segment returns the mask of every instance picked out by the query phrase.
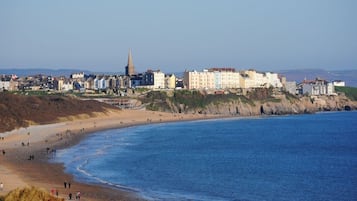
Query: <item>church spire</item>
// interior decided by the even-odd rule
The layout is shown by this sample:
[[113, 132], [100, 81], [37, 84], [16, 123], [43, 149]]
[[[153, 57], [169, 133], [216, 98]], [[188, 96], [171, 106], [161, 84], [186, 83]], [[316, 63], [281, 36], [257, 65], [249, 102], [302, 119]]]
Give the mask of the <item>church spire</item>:
[[129, 49], [128, 58], [128, 63], [125, 69], [126, 73], [127, 76], [131, 76], [135, 74], [135, 72], [133, 62], [132, 56], [131, 49]]

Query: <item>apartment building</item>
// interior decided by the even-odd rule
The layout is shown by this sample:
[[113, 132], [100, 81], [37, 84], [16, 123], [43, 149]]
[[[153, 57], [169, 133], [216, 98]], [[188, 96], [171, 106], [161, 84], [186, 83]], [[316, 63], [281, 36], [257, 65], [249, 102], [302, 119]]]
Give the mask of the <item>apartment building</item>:
[[175, 89], [176, 87], [176, 76], [173, 74], [169, 74], [171, 75], [165, 75], [165, 88], [168, 89]]
[[327, 81], [320, 78], [316, 78], [314, 81], [310, 81], [304, 80], [301, 84], [301, 86], [302, 94], [313, 95], [332, 95], [334, 92], [334, 87], [332, 83], [327, 82]]
[[194, 71], [185, 71], [184, 74], [184, 82], [185, 88], [190, 89], [214, 89], [215, 87], [215, 73], [207, 70], [203, 70], [202, 72]]

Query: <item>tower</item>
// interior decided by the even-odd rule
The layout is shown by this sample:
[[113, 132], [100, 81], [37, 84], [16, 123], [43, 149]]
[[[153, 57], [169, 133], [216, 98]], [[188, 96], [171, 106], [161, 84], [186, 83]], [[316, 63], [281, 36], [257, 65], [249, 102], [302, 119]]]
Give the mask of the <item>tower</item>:
[[131, 49], [129, 49], [128, 58], [128, 63], [126, 67], [125, 68], [125, 75], [130, 76], [134, 75], [135, 73], [133, 62], [132, 58]]

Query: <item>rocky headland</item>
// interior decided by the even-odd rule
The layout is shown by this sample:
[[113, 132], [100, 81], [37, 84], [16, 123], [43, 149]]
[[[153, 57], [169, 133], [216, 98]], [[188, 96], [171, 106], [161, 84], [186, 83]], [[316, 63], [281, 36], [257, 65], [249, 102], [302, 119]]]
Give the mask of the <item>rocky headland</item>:
[[203, 92], [181, 92], [172, 94], [160, 92], [156, 92], [147, 95], [143, 102], [147, 104], [147, 108], [154, 110], [168, 112], [183, 113], [216, 114], [226, 116], [246, 116], [269, 115], [301, 114], [308, 113], [313, 113], [323, 111], [332, 111], [357, 110], [357, 101], [354, 101], [347, 97], [343, 93], [336, 95], [312, 96], [298, 96], [283, 92], [275, 91], [272, 89], [256, 89], [244, 93], [238, 92], [234, 93], [230, 92], [225, 94], [207, 94]]

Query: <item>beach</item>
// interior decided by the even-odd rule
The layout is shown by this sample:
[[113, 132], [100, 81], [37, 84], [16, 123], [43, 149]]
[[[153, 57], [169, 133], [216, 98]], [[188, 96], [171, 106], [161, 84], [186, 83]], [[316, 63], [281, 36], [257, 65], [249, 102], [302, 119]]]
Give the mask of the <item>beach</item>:
[[[41, 188], [49, 192], [55, 192], [57, 189], [59, 197], [67, 199], [70, 192], [74, 195], [79, 191], [81, 194], [81, 200], [93, 201], [124, 200], [143, 200], [133, 192], [123, 189], [112, 188], [108, 186], [95, 185], [82, 183], [74, 180], [72, 175], [65, 173], [63, 165], [49, 162], [50, 158], [55, 157], [56, 150], [72, 146], [91, 133], [102, 130], [117, 128], [121, 128], [138, 125], [166, 122], [179, 121], [186, 121], [213, 118], [218, 118], [214, 115], [188, 114], [178, 114], [159, 112], [140, 110], [109, 110], [104, 113], [97, 113], [92, 117], [85, 115], [71, 116], [63, 119], [58, 123], [43, 125], [32, 125], [26, 128], [21, 128], [8, 132], [0, 133], [0, 151], [4, 150], [5, 152], [0, 154], [0, 180], [4, 185], [4, 189], [0, 191], [0, 195], [5, 195], [10, 191], [18, 187], [33, 186]], [[65, 189], [64, 181], [67, 184]], [[70, 189], [67, 183], [71, 184]]]

